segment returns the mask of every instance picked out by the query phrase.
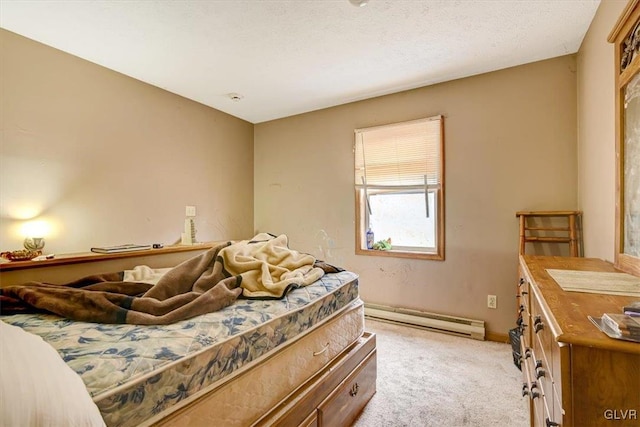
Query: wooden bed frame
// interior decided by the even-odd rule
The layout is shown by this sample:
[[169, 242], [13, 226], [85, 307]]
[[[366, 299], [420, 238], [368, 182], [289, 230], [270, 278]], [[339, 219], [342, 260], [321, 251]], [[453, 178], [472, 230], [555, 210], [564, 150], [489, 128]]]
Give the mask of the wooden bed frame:
[[[269, 426], [322, 426], [329, 427], [350, 426], [376, 391], [376, 343], [375, 334], [365, 332], [362, 337], [346, 349], [288, 396], [273, 407], [265, 407], [263, 416], [256, 420], [246, 420], [246, 426], [264, 427]], [[155, 427], [175, 427], [209, 425], [219, 425], [220, 410], [215, 394], [224, 384], [195, 401], [151, 425]], [[232, 380], [237, 380], [243, 376], [251, 376], [257, 365]], [[274, 372], [275, 376], [284, 374], [281, 372]]]

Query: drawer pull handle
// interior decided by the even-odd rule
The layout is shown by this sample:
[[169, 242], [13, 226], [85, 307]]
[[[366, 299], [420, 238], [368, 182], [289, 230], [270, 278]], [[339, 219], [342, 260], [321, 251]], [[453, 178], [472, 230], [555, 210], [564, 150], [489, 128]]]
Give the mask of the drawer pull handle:
[[359, 386], [358, 383], [355, 383], [351, 388], [349, 392], [350, 396], [354, 397], [355, 396], [356, 396], [359, 390]]
[[317, 356], [321, 354], [322, 354], [327, 351], [329, 347], [329, 343], [327, 343], [324, 347], [324, 348], [317, 352], [315, 352], [314, 351], [313, 356]]
[[526, 348], [525, 351], [524, 355], [524, 359], [526, 359], [530, 357], [531, 357], [531, 350], [530, 348]]
[[528, 395], [529, 393], [528, 387], [527, 383], [523, 383], [522, 390], [522, 395], [523, 397]]
[[532, 382], [531, 385], [529, 395], [530, 393], [530, 398], [533, 399], [538, 398], [540, 395], [538, 391], [537, 390], [537, 384], [536, 382]]
[[536, 379], [539, 379], [546, 376], [546, 373], [544, 369], [543, 368], [543, 363], [541, 359], [537, 359], [535, 363], [535, 369]]
[[546, 418], [545, 421], [547, 427], [554, 427], [559, 426], [561, 425], [557, 423], [553, 421], [552, 421], [548, 418]]
[[537, 333], [541, 330], [544, 329], [544, 325], [543, 323], [539, 323], [537, 324], [536, 324], [534, 328], [536, 333]]
[[524, 284], [524, 280], [525, 279], [521, 278], [519, 280], [519, 286], [522, 286]]

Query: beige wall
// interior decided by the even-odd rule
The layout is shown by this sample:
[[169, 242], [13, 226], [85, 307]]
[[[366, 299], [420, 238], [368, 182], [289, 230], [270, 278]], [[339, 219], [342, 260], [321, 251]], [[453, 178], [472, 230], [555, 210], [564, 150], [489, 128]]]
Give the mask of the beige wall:
[[620, 0], [603, 0], [577, 55], [578, 73], [577, 85], [578, 89], [578, 197], [580, 209], [584, 212], [584, 234], [585, 256], [600, 258], [613, 261], [614, 257], [615, 189], [615, 127], [614, 52], [613, 45], [607, 42], [607, 38], [627, 2]]
[[[518, 227], [515, 212], [519, 210], [575, 209], [577, 205], [576, 112], [576, 72], [575, 55], [558, 58], [256, 125], [255, 130], [255, 224], [258, 231], [289, 234], [292, 246], [360, 273], [361, 295], [365, 301], [486, 320], [488, 331], [504, 333], [514, 325], [515, 289], [517, 274]], [[431, 116], [437, 114], [445, 115], [446, 199], [446, 260], [442, 262], [358, 256], [354, 255], [353, 129]], [[498, 310], [486, 308], [487, 293], [498, 295]]]
[[172, 243], [180, 238], [187, 204], [197, 207], [197, 238], [202, 241], [245, 238], [253, 232], [253, 125], [247, 122], [6, 31], [0, 30], [1, 57], [0, 102], [0, 251], [21, 248], [20, 218], [33, 217], [47, 219], [53, 226], [45, 252], [86, 252], [91, 246], [127, 243]]

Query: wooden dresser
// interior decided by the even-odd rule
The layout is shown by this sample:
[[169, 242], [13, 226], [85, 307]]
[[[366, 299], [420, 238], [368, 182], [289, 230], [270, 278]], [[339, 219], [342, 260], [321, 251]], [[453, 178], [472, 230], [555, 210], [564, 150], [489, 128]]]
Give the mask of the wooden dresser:
[[579, 427], [602, 426], [640, 426], [640, 343], [627, 342], [609, 338], [592, 324], [587, 316], [599, 317], [606, 312], [621, 312], [622, 306], [639, 298], [564, 291], [547, 273], [546, 269], [558, 269], [609, 272], [617, 272], [611, 264], [599, 259], [521, 255], [520, 262], [518, 292], [519, 308], [522, 318], [521, 354], [523, 381], [522, 394], [529, 397], [531, 426], [572, 426]]

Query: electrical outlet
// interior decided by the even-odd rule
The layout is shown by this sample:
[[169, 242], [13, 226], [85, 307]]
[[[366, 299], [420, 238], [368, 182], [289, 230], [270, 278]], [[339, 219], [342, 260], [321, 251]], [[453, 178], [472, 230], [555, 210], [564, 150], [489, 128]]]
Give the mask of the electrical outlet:
[[487, 307], [489, 308], [496, 309], [497, 307], [497, 296], [493, 295], [488, 295], [487, 298]]
[[194, 206], [186, 206], [185, 213], [186, 211], [186, 216], [191, 217], [195, 217], [196, 215], [196, 207]]

